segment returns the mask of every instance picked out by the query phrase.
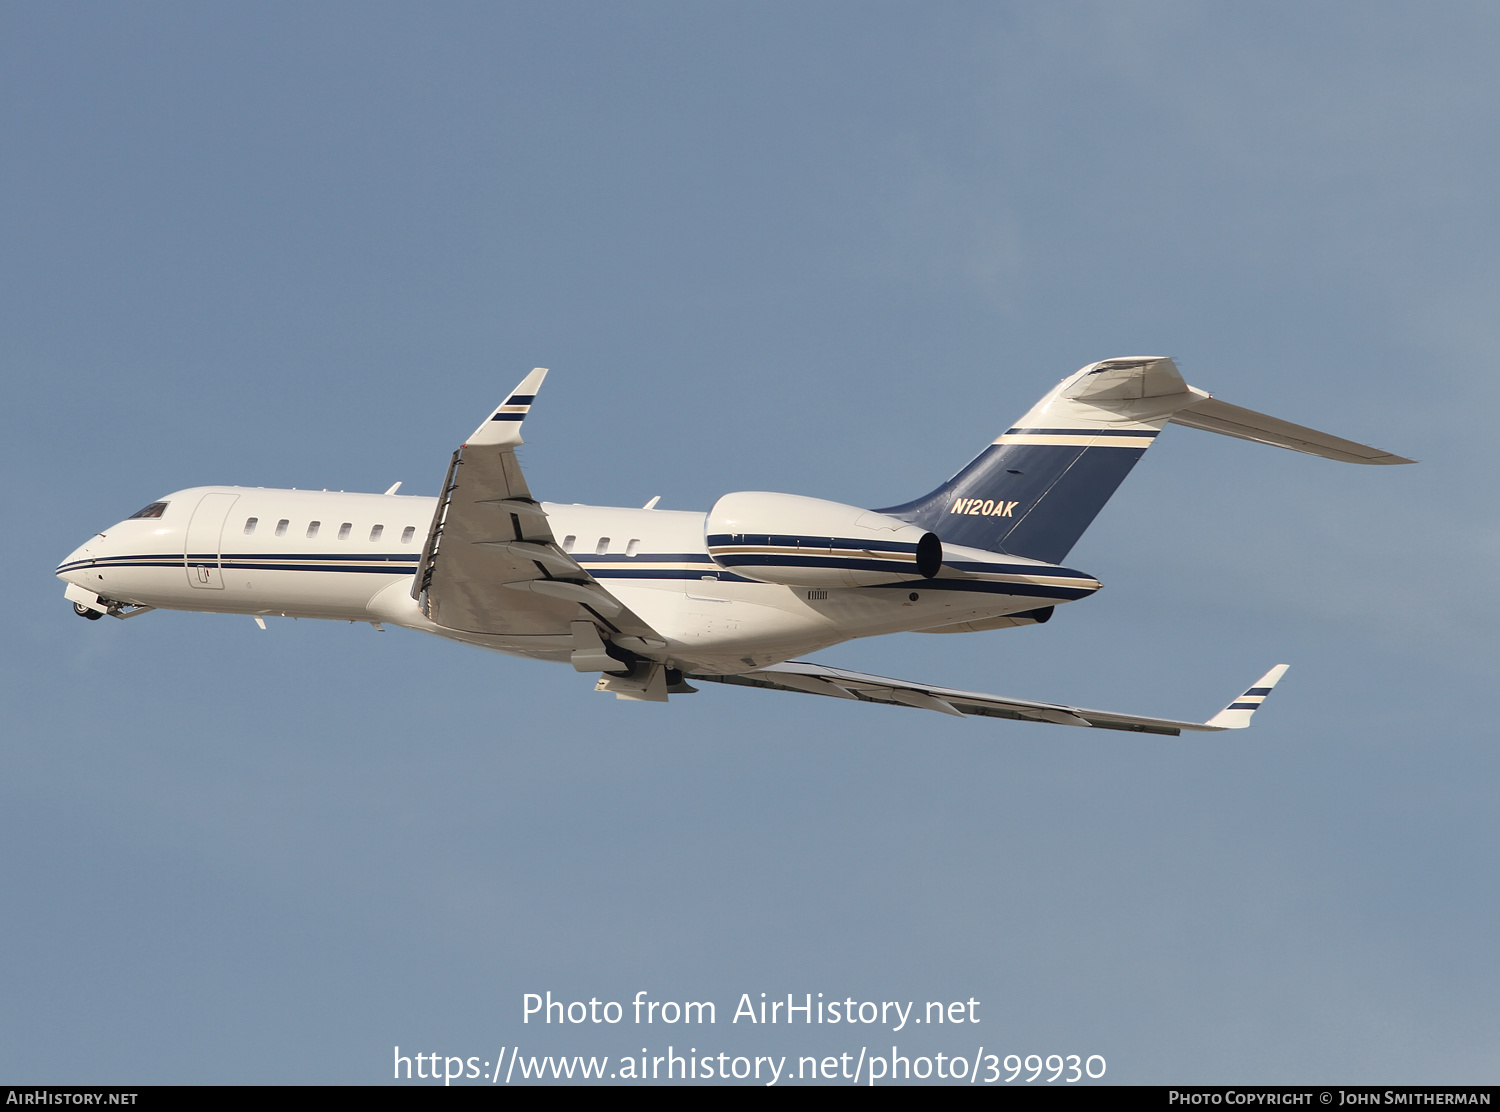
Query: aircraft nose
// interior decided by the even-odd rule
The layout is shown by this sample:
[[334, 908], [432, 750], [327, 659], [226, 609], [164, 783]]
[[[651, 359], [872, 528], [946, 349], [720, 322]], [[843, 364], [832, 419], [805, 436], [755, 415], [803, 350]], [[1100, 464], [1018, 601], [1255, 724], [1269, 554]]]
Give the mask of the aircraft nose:
[[84, 586], [88, 570], [96, 556], [96, 543], [100, 538], [96, 535], [68, 555], [59, 565], [55, 574], [66, 581]]

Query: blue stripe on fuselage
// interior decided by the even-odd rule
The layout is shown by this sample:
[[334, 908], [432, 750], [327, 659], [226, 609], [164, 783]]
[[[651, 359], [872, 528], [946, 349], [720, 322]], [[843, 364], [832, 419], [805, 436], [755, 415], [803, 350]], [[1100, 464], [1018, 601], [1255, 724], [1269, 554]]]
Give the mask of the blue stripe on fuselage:
[[793, 568], [828, 568], [885, 572], [904, 574], [912, 571], [912, 563], [908, 561], [888, 561], [876, 559], [830, 555], [750, 554], [726, 554], [717, 557], [717, 562], [724, 567], [740, 567], [751, 566]]
[[[79, 568], [156, 568], [181, 569], [194, 563], [217, 566], [226, 572], [241, 571], [314, 572], [407, 575], [414, 570], [416, 555], [399, 554], [352, 557], [327, 552], [283, 555], [228, 555], [220, 559], [211, 554], [193, 554], [186, 559], [170, 554], [123, 555], [76, 562], [60, 568], [59, 572]], [[1037, 583], [1005, 583], [977, 580], [914, 578], [900, 582], [855, 589], [878, 590], [882, 589], [963, 592], [1069, 601], [1088, 596], [1093, 590]], [[725, 570], [704, 576], [702, 568], [622, 567], [611, 559], [610, 566], [584, 568], [597, 580], [714, 581], [728, 583], [754, 583], [760, 581]], [[621, 561], [709, 563], [700, 554], [642, 554], [636, 557], [619, 557]], [[1024, 566], [1016, 570], [1035, 575], [1039, 569]], [[826, 565], [808, 564], [803, 566], [855, 566], [851, 563]], [[585, 562], [592, 564], [606, 558], [588, 557]]]
[[707, 541], [709, 548], [749, 546], [779, 547], [783, 548], [844, 549], [859, 551], [878, 551], [914, 554], [918, 546], [914, 543], [862, 538], [858, 539], [807, 535], [733, 534], [721, 533], [709, 535]]

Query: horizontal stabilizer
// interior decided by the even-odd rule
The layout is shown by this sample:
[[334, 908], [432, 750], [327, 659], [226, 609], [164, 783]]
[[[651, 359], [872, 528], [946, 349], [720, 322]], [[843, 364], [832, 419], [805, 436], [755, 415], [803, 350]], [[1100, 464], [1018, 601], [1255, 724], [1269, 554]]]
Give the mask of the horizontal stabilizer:
[[1366, 464], [1410, 464], [1416, 461], [1221, 401], [1211, 397], [1174, 412], [1169, 420], [1173, 423], [1349, 463]]

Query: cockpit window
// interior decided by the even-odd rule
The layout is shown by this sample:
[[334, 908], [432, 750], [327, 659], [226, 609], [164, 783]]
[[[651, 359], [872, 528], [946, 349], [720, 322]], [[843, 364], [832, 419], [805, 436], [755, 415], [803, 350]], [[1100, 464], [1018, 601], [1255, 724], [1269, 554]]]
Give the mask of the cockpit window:
[[130, 516], [127, 520], [136, 519], [161, 518], [168, 505], [164, 500], [152, 503]]

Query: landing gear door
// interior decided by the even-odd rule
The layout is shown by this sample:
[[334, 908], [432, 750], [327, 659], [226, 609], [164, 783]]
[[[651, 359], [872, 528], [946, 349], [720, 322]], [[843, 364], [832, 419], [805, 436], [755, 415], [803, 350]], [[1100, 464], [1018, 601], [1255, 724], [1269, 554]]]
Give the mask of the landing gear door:
[[185, 548], [185, 567], [189, 586], [200, 589], [224, 589], [221, 568], [221, 537], [227, 516], [238, 495], [210, 493], [203, 496], [194, 511], [186, 533]]

